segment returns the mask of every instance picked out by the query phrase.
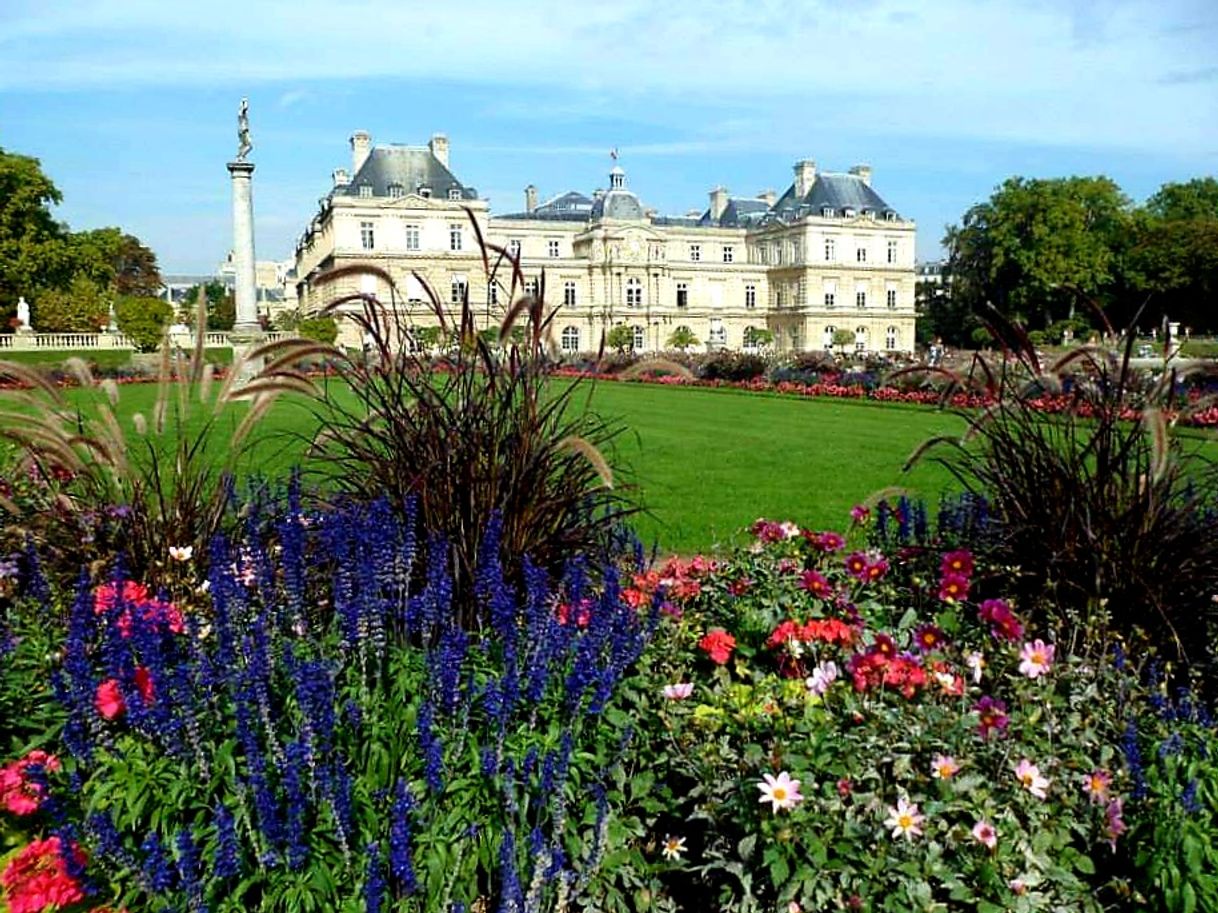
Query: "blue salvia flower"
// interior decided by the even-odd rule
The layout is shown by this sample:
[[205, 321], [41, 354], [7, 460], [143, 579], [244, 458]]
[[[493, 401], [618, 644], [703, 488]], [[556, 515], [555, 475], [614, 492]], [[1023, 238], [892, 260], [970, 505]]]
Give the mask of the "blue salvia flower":
[[514, 834], [511, 828], [505, 828], [499, 852], [500, 876], [500, 902], [497, 913], [521, 913], [524, 906], [524, 896], [518, 872]]
[[96, 887], [87, 876], [86, 863], [75, 850], [80, 846], [81, 841], [76, 827], [71, 824], [61, 824], [52, 830], [53, 835], [59, 838], [59, 857], [68, 876], [80, 883], [83, 893], [89, 895], [95, 892]]
[[362, 711], [358, 703], [352, 699], [348, 699], [344, 705], [344, 715], [347, 725], [352, 729], [358, 731], [362, 725]]
[[443, 791], [443, 763], [442, 746], [434, 730], [433, 712], [429, 702], [425, 698], [418, 712], [417, 725], [420, 742], [420, 748], [424, 758], [424, 766], [425, 778], [430, 789], [437, 794]]
[[877, 519], [876, 526], [876, 531], [881, 541], [887, 541], [888, 537], [888, 528], [891, 512], [891, 508], [886, 500], [882, 500], [878, 503], [876, 515]]
[[1126, 667], [1126, 655], [1122, 645], [1119, 643], [1113, 643], [1113, 662], [1114, 668], [1118, 671], [1124, 671]]
[[402, 893], [408, 896], [417, 890], [417, 882], [412, 859], [411, 832], [410, 818], [414, 804], [407, 785], [404, 780], [399, 780], [395, 787], [394, 800], [391, 812], [389, 862], [390, 870]]
[[900, 542], [904, 543], [908, 541], [911, 533], [911, 522], [912, 506], [908, 496], [901, 496], [898, 502], [897, 515], [897, 535]]
[[913, 519], [914, 527], [914, 535], [917, 542], [924, 543], [928, 540], [928, 522], [927, 509], [924, 502], [919, 501], [914, 508], [914, 515]]
[[542, 854], [545, 848], [545, 838], [543, 833], [539, 827], [535, 826], [531, 831], [529, 837], [529, 851], [531, 856], [536, 857]]
[[88, 818], [88, 829], [95, 840], [101, 854], [125, 869], [132, 870], [138, 868], [136, 861], [132, 855], [123, 844], [122, 838], [109, 813], [95, 813]]
[[305, 820], [308, 802], [305, 786], [307, 767], [307, 747], [303, 741], [294, 741], [285, 747], [286, 763], [284, 767], [282, 783], [286, 804], [287, 863], [290, 869], [298, 870], [308, 858], [308, 847]]
[[286, 597], [287, 621], [290, 625], [303, 625], [305, 621], [304, 609], [305, 595], [305, 547], [304, 518], [301, 506], [301, 479], [299, 470], [294, 470], [289, 484], [287, 513], [279, 527], [278, 537], [281, 548], [279, 559], [283, 577], [283, 589]]
[[374, 842], [367, 845], [366, 850], [367, 861], [364, 887], [365, 909], [366, 913], [380, 913], [384, 898], [386, 885], [380, 858], [380, 852], [378, 844]]
[[1197, 794], [1198, 790], [1198, 781], [1192, 778], [1181, 793], [1181, 804], [1184, 811], [1188, 814], [1198, 814], [1202, 809], [1202, 804]]
[[468, 647], [468, 636], [457, 624], [447, 623], [437, 648], [430, 653], [431, 676], [436, 700], [440, 714], [452, 715], [459, 708], [461, 700], [460, 686], [462, 666]]
[[1138, 743], [1138, 734], [1136, 724], [1131, 718], [1128, 723], [1122, 741], [1122, 745], [1133, 786], [1131, 796], [1136, 799], [1142, 799], [1148, 795], [1148, 791], [1143, 760]]
[[29, 595], [36, 602], [44, 605], [49, 603], [51, 599], [51, 590], [42, 568], [32, 536], [27, 536], [24, 554], [24, 570], [22, 582], [23, 592]]
[[494, 777], [498, 772], [498, 759], [494, 750], [488, 747], [481, 748], [481, 771], [484, 777]]
[[219, 803], [215, 809], [216, 835], [216, 845], [213, 869], [214, 876], [222, 880], [235, 877], [240, 873], [239, 848], [239, 841], [233, 816], [224, 803]]
[[1161, 743], [1158, 754], [1160, 758], [1164, 758], [1176, 755], [1180, 753], [1184, 746], [1184, 742], [1183, 738], [1179, 732], [1175, 732]]
[[141, 852], [144, 858], [142, 873], [148, 888], [154, 893], [163, 893], [172, 889], [177, 882], [177, 874], [157, 832], [150, 832], [141, 845]]
[[206, 910], [203, 894], [199, 851], [189, 828], [178, 831], [175, 841], [178, 853], [178, 869], [182, 885], [188, 896], [191, 909], [197, 913]]
[[346, 852], [349, 845], [349, 837], [354, 834], [354, 817], [352, 801], [352, 783], [344, 761], [341, 757], [337, 757], [331, 767], [326, 785], [327, 797], [339, 834], [340, 842]]

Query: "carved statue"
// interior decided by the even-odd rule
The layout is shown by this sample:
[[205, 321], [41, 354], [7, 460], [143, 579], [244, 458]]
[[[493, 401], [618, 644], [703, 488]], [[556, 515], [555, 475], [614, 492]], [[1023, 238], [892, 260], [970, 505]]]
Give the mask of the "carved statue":
[[239, 109], [238, 120], [238, 134], [239, 144], [236, 158], [237, 162], [245, 162], [247, 156], [253, 147], [250, 137], [248, 110], [248, 98], [242, 98]]
[[31, 328], [30, 306], [23, 296], [18, 299], [16, 317], [22, 328], [27, 330]]

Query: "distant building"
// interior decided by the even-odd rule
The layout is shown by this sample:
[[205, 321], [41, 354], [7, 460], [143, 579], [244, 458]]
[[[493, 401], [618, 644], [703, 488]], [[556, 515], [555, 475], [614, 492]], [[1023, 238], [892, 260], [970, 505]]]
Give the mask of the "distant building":
[[[257, 300], [260, 314], [270, 318], [282, 311], [295, 309], [294, 261], [283, 261], [256, 261], [255, 268]], [[231, 251], [213, 274], [172, 274], [163, 276], [161, 297], [176, 306], [182, 305], [191, 289], [204, 284], [219, 282], [230, 292], [235, 291], [235, 268], [233, 255]]]
[[[523, 211], [492, 216], [487, 203], [449, 169], [449, 140], [437, 133], [426, 146], [374, 145], [369, 134], [359, 131], [351, 137], [352, 167], [333, 172], [333, 185], [296, 244], [296, 288], [303, 312], [315, 311], [340, 294], [363, 291], [389, 301], [388, 287], [373, 273], [319, 285], [315, 279], [332, 268], [369, 263], [389, 272], [404, 300], [402, 319], [424, 326], [436, 323], [419, 276], [448, 304], [457, 305], [466, 293], [481, 321], [496, 324], [508, 306], [510, 270], [502, 269], [494, 282], [486, 282], [470, 214], [485, 240], [519, 256], [527, 286], [516, 294], [534, 292], [544, 272], [546, 303], [559, 309], [553, 325], [556, 343], [566, 352], [594, 351], [611, 326], [630, 326], [636, 351], [661, 351], [676, 328], [688, 327], [704, 349], [756, 347], [758, 330], [769, 330], [778, 350], [828, 349], [837, 330], [851, 331], [856, 351], [908, 352], [914, 349], [915, 293], [915, 228], [872, 188], [872, 169], [862, 164], [842, 173], [820, 172], [813, 161], [796, 162], [793, 184], [780, 196], [769, 190], [754, 197], [736, 197], [720, 186], [710, 191], [707, 209], [680, 216], [660, 216], [628, 188], [624, 169], [614, 163], [606, 190], [562, 192], [540, 203], [535, 186], [525, 188]], [[343, 332], [352, 342], [355, 327], [348, 325]]]

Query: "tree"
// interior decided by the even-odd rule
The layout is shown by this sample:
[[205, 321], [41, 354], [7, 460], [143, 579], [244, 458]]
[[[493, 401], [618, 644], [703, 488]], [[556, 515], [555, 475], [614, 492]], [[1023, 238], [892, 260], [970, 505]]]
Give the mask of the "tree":
[[32, 301], [45, 289], [66, 288], [74, 272], [73, 256], [65, 228], [53, 218], [50, 207], [62, 201], [62, 194], [43, 172], [38, 159], [7, 152], [0, 147], [0, 310], [12, 313], [18, 297], [23, 295]]
[[325, 315], [301, 320], [296, 328], [296, 332], [300, 337], [327, 344], [333, 344], [338, 335], [338, 325], [332, 316]]
[[679, 350], [683, 352], [692, 347], [700, 344], [699, 340], [688, 326], [680, 325], [669, 336], [667, 342], [668, 346]]
[[620, 354], [633, 350], [633, 344], [634, 338], [632, 329], [623, 323], [611, 328], [606, 334], [605, 344]]
[[145, 297], [122, 297], [115, 304], [116, 321], [120, 331], [131, 339], [139, 351], [144, 352], [154, 351], [160, 346], [165, 329], [173, 315], [172, 305], [160, 298], [143, 296]]
[[837, 329], [832, 336], [832, 344], [834, 348], [841, 350], [847, 350], [855, 343], [855, 333], [847, 329]]
[[1148, 214], [1158, 219], [1171, 220], [1218, 219], [1218, 179], [1211, 177], [1193, 179], [1184, 183], [1167, 183], [1148, 199], [1145, 208]]
[[759, 348], [768, 346], [772, 344], [774, 339], [774, 333], [768, 329], [751, 326], [747, 326], [743, 335], [743, 345], [750, 348], [757, 347]]
[[106, 327], [109, 317], [110, 299], [101, 287], [82, 274], [75, 277], [67, 289], [48, 289], [38, 294], [31, 304], [31, 318], [33, 326], [39, 332], [84, 333], [94, 333]]
[[1034, 326], [1045, 327], [1062, 318], [1073, 317], [1080, 304], [1109, 304], [1119, 290], [1118, 271], [1121, 253], [1130, 225], [1131, 203], [1116, 184], [1106, 177], [1077, 177], [1044, 180], [1015, 177], [1008, 179], [988, 201], [968, 209], [959, 226], [951, 226], [943, 242], [949, 252], [949, 271], [953, 283], [952, 294], [973, 313], [983, 313], [988, 302], [1006, 316]]
[[[207, 301], [207, 330], [213, 332], [224, 332], [232, 329], [235, 322], [235, 298], [221, 282], [212, 280], [203, 286]], [[196, 285], [189, 289], [183, 299], [187, 306], [183, 316], [186, 323], [192, 327], [197, 312], [200, 290], [200, 286]]]

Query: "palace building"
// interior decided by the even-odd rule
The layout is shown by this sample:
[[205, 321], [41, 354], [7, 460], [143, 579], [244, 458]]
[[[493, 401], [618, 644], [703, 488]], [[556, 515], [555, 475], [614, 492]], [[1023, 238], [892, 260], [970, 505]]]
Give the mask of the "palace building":
[[[456, 307], [466, 293], [481, 322], [495, 326], [509, 304], [510, 273], [506, 265], [488, 282], [470, 213], [484, 239], [518, 254], [527, 286], [517, 294], [535, 292], [543, 275], [546, 304], [559, 310], [553, 324], [556, 344], [566, 353], [595, 351], [610, 328], [627, 325], [636, 351], [662, 351], [677, 328], [686, 327], [698, 341], [697, 349], [755, 349], [764, 345], [783, 352], [830, 349], [835, 334], [848, 330], [856, 352], [911, 352], [914, 347], [915, 295], [915, 228], [875, 191], [870, 166], [858, 165], [843, 173], [819, 171], [814, 161], [795, 162], [793, 182], [784, 193], [735, 198], [722, 186], [711, 190], [705, 211], [666, 217], [647, 207], [628, 186], [625, 171], [615, 163], [606, 190], [563, 192], [541, 203], [534, 186], [525, 188], [523, 212], [497, 214], [451, 171], [449, 140], [437, 133], [426, 146], [374, 145], [368, 132], [351, 136], [352, 166], [333, 172], [333, 185], [296, 246], [297, 297], [304, 313], [313, 313], [340, 295], [359, 291], [391, 301], [383, 282], [371, 274], [316, 284], [317, 276], [332, 268], [372, 263], [392, 275], [400, 293], [399, 318], [421, 327], [437, 323], [418, 275], [447, 302]], [[342, 327], [346, 342], [359, 343], [352, 323]]]

